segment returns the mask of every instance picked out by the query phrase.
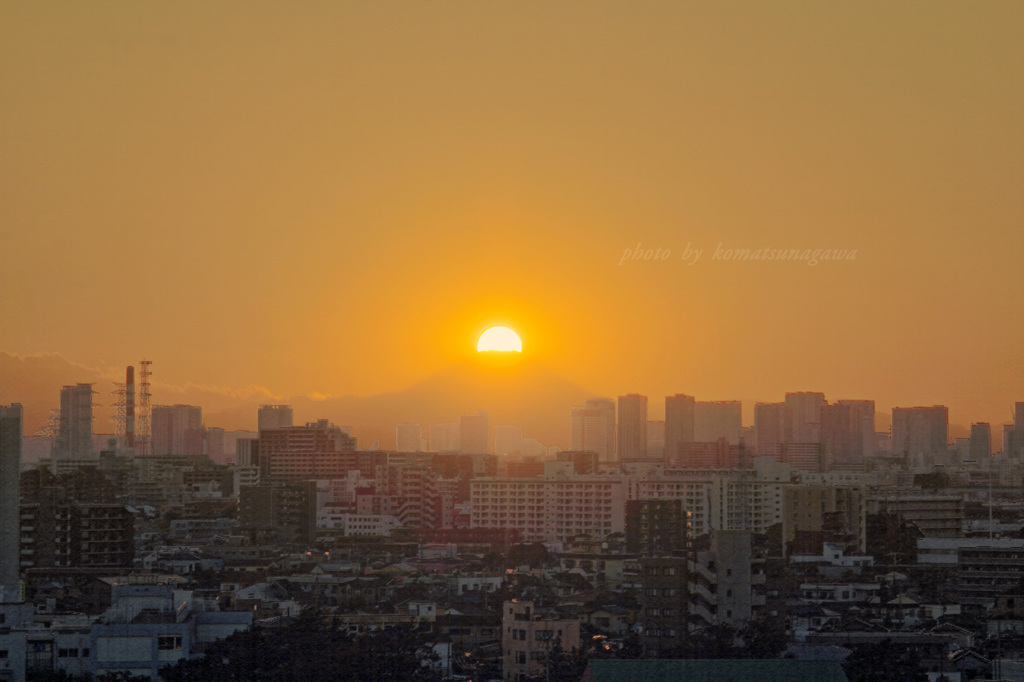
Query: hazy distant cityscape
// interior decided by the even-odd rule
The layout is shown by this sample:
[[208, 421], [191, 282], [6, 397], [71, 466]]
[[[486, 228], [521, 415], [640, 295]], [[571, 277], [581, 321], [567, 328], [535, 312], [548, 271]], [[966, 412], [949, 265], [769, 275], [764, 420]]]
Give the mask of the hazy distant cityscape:
[[[632, 673], [616, 665], [667, 659], [684, 668], [719, 661], [804, 661], [822, 674], [844, 670], [849, 679], [869, 679], [877, 657], [899, 655], [905, 679], [985, 679], [1019, 670], [1024, 649], [1024, 402], [1015, 403], [1009, 424], [972, 423], [968, 436], [951, 438], [946, 406], [892, 407], [889, 430], [880, 432], [873, 400], [829, 400], [820, 392], [788, 392], [780, 402], [755, 404], [753, 425], [744, 426], [740, 401], [702, 401], [684, 393], [665, 397], [664, 420], [648, 420], [648, 396], [593, 397], [565, 412], [571, 446], [563, 450], [527, 437], [524, 425], [492, 424], [485, 409], [438, 424], [396, 423], [394, 451], [358, 443], [350, 428], [323, 419], [297, 425], [290, 404], [260, 406], [254, 431], [227, 431], [204, 423], [201, 405], [161, 405], [151, 386], [152, 363], [146, 360], [111, 387], [114, 432], [98, 433], [92, 410], [102, 391], [87, 382], [54, 388], [56, 407], [39, 435], [28, 435], [20, 404], [0, 408], [0, 571], [4, 630], [0, 631], [4, 679], [213, 679], [211, 650], [230, 660], [241, 637], [283, 638], [309, 618], [331, 617], [334, 628], [368, 652], [394, 631], [413, 644], [407, 659], [386, 663], [409, 679], [481, 680], [592, 679]], [[276, 679], [259, 666], [240, 679]]]

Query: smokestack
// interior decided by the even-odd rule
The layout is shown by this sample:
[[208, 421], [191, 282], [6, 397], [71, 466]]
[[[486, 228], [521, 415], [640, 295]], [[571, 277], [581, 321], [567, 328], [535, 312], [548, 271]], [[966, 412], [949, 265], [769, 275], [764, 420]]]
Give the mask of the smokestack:
[[134, 375], [134, 366], [127, 366], [126, 375], [126, 387], [125, 447], [130, 448], [134, 448], [135, 422]]

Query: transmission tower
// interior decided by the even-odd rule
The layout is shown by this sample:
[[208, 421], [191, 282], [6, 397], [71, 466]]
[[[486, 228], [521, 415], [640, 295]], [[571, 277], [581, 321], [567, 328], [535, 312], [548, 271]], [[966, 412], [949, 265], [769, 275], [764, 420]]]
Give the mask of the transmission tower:
[[137, 454], [144, 455], [151, 455], [152, 442], [150, 377], [152, 373], [150, 367], [153, 361], [143, 360], [140, 363], [140, 383], [138, 397], [136, 435], [135, 441]]

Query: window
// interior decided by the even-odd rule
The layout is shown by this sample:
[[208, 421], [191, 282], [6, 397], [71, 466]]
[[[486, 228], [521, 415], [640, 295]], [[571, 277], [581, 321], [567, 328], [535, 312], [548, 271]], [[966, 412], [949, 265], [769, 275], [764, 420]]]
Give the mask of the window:
[[157, 649], [161, 651], [172, 651], [181, 650], [183, 647], [183, 643], [182, 636], [178, 635], [158, 635]]
[[516, 664], [526, 664], [526, 651], [516, 651]]

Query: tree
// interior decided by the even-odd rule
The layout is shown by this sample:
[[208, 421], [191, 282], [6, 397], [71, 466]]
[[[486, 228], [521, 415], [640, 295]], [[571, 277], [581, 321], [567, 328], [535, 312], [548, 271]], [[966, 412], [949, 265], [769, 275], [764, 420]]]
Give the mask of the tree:
[[788, 637], [783, 619], [763, 616], [750, 621], [739, 634], [745, 645], [742, 653], [746, 658], [761, 659], [769, 659], [778, 658], [788, 645]]
[[857, 646], [842, 664], [850, 682], [927, 682], [929, 676], [920, 668], [920, 658], [915, 650], [895, 645], [889, 638], [877, 643]]
[[432, 682], [441, 676], [423, 663], [438, 660], [426, 640], [426, 634], [408, 626], [355, 634], [342, 630], [336, 621], [311, 608], [285, 627], [275, 628], [258, 628], [233, 635], [212, 645], [203, 658], [179, 661], [176, 665], [161, 669], [161, 676], [165, 682], [203, 682], [210, 680], [229, 682], [282, 682], [289, 679], [316, 682], [356, 681], [363, 682]]

